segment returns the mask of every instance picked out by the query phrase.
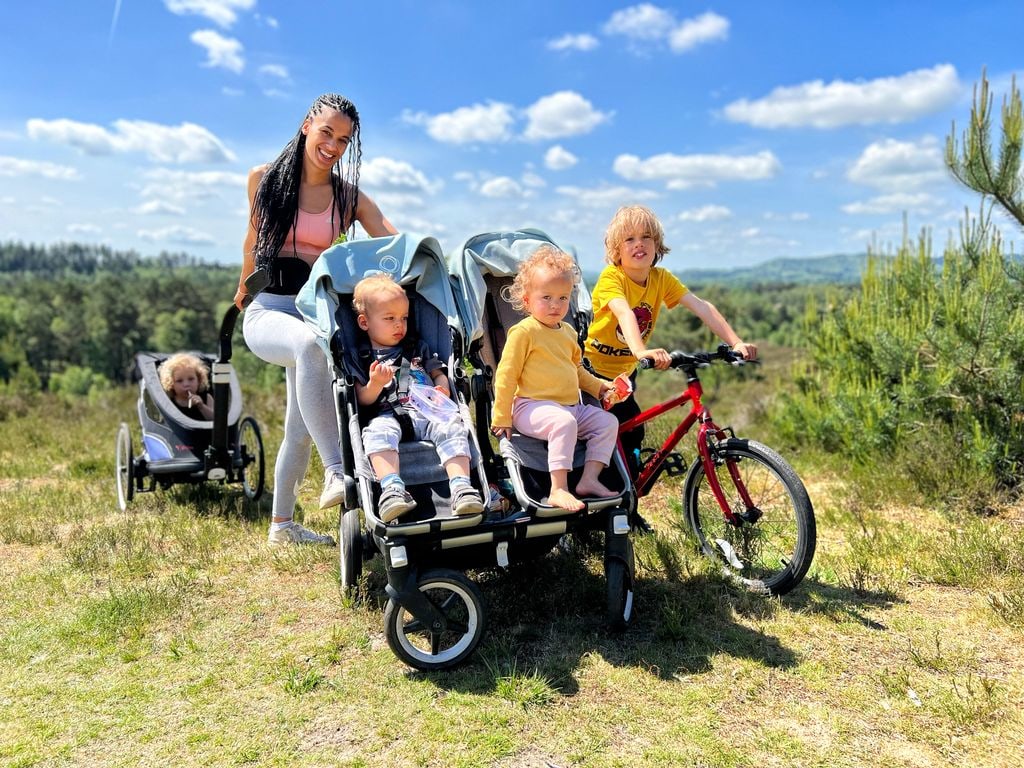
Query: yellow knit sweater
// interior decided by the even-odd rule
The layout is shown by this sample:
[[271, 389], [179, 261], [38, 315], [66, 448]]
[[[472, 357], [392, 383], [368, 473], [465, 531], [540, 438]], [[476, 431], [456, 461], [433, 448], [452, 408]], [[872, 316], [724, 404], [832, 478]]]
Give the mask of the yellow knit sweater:
[[552, 329], [532, 317], [527, 317], [509, 330], [495, 378], [495, 399], [491, 427], [510, 427], [512, 423], [512, 404], [515, 397], [548, 400], [565, 405], [578, 404], [581, 389], [597, 397], [603, 382], [582, 366], [582, 354], [574, 331], [564, 322]]

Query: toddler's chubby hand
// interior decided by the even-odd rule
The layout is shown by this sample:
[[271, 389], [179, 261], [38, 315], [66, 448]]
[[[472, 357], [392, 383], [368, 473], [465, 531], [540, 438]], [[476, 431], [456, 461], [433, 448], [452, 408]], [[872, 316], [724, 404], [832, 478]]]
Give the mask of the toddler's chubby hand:
[[606, 410], [619, 403], [627, 399], [632, 393], [632, 385], [628, 377], [624, 374], [620, 374], [611, 382], [607, 384], [602, 384], [600, 397]]
[[511, 438], [512, 432], [511, 427], [498, 427], [496, 426], [491, 428], [492, 434], [499, 438], [503, 437], [507, 438]]
[[369, 368], [369, 378], [371, 382], [381, 386], [385, 386], [391, 382], [395, 375], [395, 368], [389, 362], [373, 361]]

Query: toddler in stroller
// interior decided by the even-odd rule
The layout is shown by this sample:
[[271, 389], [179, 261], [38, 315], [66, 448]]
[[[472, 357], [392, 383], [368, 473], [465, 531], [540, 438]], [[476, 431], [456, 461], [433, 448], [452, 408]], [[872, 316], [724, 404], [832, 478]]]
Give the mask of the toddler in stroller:
[[421, 341], [408, 332], [410, 298], [389, 274], [366, 277], [355, 286], [353, 302], [359, 328], [366, 332], [370, 344], [359, 351], [362, 365], [357, 373], [363, 377], [355, 386], [357, 402], [372, 416], [362, 433], [364, 449], [382, 489], [377, 515], [387, 523], [414, 509], [418, 504], [407, 490], [399, 472], [399, 442], [403, 437], [408, 440], [426, 440], [433, 443], [449, 480], [453, 513], [460, 516], [477, 514], [483, 511], [482, 495], [471, 485], [468, 429], [459, 418], [452, 419], [443, 413], [437, 417], [410, 404], [409, 391], [414, 386], [433, 386], [448, 398], [451, 394], [446, 365]]

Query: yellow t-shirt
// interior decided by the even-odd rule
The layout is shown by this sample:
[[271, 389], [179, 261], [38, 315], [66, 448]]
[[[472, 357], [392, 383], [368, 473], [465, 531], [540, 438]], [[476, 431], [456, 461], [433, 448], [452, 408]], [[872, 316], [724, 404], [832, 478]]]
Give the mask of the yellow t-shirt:
[[598, 374], [609, 379], [621, 373], [631, 374], [637, 363], [622, 334], [616, 317], [607, 304], [615, 298], [624, 298], [632, 309], [645, 347], [655, 327], [662, 304], [671, 309], [677, 305], [689, 290], [672, 273], [662, 267], [653, 267], [644, 286], [632, 281], [619, 266], [609, 265], [602, 272], [592, 292], [593, 316], [585, 346], [585, 354]]
[[512, 405], [515, 397], [552, 401], [564, 405], [578, 404], [581, 389], [595, 396], [599, 395], [602, 382], [582, 366], [582, 355], [575, 332], [564, 322], [557, 328], [550, 328], [532, 317], [527, 317], [509, 330], [495, 376], [495, 397], [491, 427], [508, 427], [512, 425]]

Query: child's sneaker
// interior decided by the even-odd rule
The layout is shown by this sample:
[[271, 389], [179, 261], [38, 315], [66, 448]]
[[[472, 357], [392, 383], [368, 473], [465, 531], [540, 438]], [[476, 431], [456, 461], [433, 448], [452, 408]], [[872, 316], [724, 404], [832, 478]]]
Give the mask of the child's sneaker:
[[272, 528], [268, 535], [268, 543], [271, 547], [287, 544], [320, 544], [330, 546], [335, 546], [335, 541], [331, 536], [316, 533], [293, 521], [276, 528]]
[[455, 516], [463, 516], [477, 514], [481, 513], [484, 509], [484, 505], [481, 496], [477, 490], [470, 486], [463, 486], [454, 492], [452, 500], [452, 510]]
[[389, 486], [382, 491], [378, 506], [378, 516], [385, 524], [416, 508], [417, 504], [411, 495], [403, 488], [396, 486]]
[[320, 500], [320, 509], [325, 509], [339, 505], [344, 500], [344, 479], [342, 475], [328, 470], [325, 474], [324, 488]]

